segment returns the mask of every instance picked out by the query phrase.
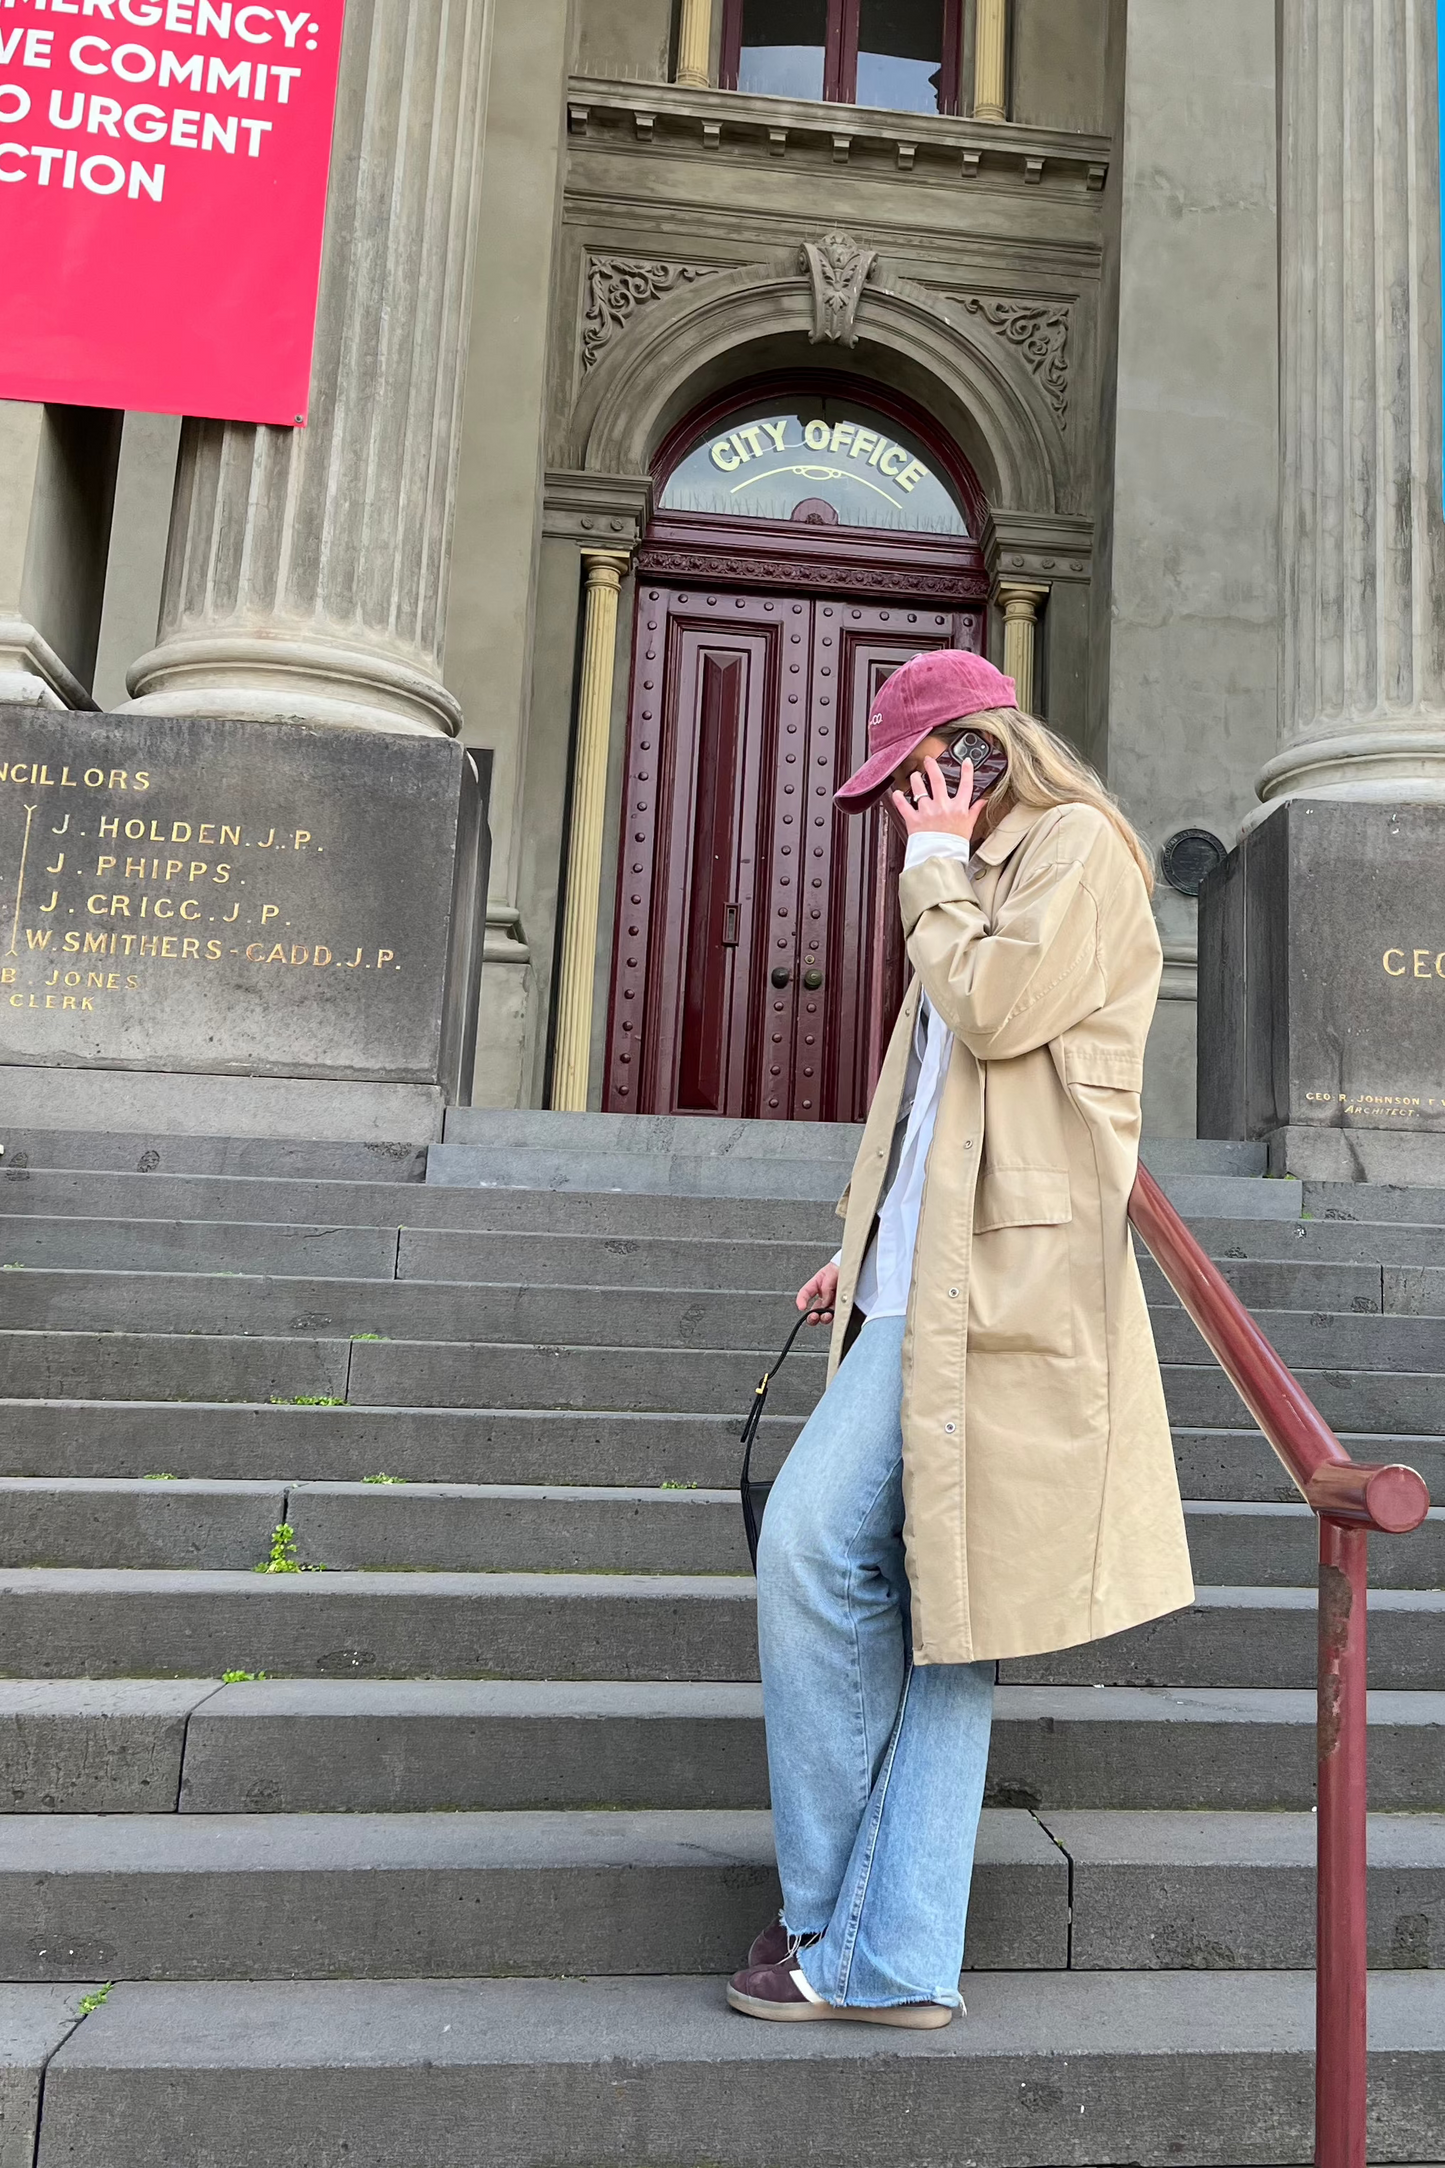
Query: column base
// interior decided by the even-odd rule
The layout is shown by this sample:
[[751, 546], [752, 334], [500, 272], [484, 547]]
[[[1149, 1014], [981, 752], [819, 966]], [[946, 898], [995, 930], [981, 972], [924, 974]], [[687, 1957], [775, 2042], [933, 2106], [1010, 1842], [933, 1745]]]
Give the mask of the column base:
[[230, 634], [190, 636], [169, 640], [139, 659], [127, 674], [132, 697], [122, 712], [209, 717], [260, 722], [295, 722], [423, 736], [458, 736], [462, 720], [460, 705], [440, 681], [418, 665], [403, 658], [318, 640], [280, 638], [242, 630]]
[[441, 1139], [446, 1096], [438, 1085], [275, 1077], [239, 1077], [200, 1072], [108, 1070], [11, 1065], [0, 1067], [7, 1138], [18, 1132], [96, 1132], [127, 1136], [256, 1138], [421, 1146]]
[[1321, 733], [1289, 746], [1264, 766], [1256, 785], [1263, 804], [1245, 820], [1241, 833], [1253, 828], [1284, 800], [1299, 797], [1349, 802], [1394, 802], [1445, 803], [1445, 718], [1444, 714], [1411, 724], [1389, 725], [1369, 724]]
[[35, 627], [22, 617], [0, 617], [0, 704], [33, 705], [52, 709], [94, 711], [96, 705], [92, 697]]
[[[1202, 884], [1199, 927], [1199, 1128], [1204, 1137], [1258, 1139], [1287, 1136], [1286, 1153], [1305, 1134], [1337, 1140], [1317, 1148], [1345, 1171], [1356, 1135], [1372, 1140], [1361, 1166], [1382, 1165], [1381, 1153], [1416, 1145], [1445, 1152], [1445, 1087], [1439, 1061], [1445, 989], [1445, 806], [1437, 803], [1353, 803], [1311, 796], [1276, 804]], [[1330, 1179], [1374, 1179], [1341, 1170]]]
[[1351, 1128], [1299, 1126], [1280, 1129], [1267, 1138], [1269, 1175], [1288, 1176], [1304, 1181], [1339, 1183], [1370, 1183], [1393, 1186], [1445, 1189], [1445, 1135]]

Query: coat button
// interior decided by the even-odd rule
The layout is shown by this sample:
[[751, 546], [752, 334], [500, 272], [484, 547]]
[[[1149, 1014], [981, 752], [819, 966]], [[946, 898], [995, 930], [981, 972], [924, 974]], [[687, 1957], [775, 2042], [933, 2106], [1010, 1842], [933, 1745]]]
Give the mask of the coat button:
[[957, 1426], [954, 1422], [947, 1422], [944, 1427], [947, 1434], [955, 1434]]
[[971, 1151], [974, 1147], [974, 1141], [972, 1138], [965, 1140], [963, 1147], [965, 1151]]
[[956, 1286], [948, 1290], [949, 1296], [951, 1298], [957, 1298], [959, 1294], [959, 1290]]

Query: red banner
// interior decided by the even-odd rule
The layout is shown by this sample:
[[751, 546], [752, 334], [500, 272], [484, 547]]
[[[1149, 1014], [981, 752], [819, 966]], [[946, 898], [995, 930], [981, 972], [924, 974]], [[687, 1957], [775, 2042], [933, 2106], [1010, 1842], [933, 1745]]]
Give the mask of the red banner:
[[306, 418], [344, 0], [289, 0], [286, 6], [250, 5], [243, 0], [0, 0], [0, 241], [6, 302], [0, 326], [0, 397], [293, 425]]

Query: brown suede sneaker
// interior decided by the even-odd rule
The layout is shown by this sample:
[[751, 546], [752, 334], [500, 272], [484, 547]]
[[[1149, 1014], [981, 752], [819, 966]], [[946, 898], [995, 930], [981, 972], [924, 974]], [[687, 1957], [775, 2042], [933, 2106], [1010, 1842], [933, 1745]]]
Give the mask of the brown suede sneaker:
[[798, 1947], [811, 1947], [820, 1937], [812, 1935], [798, 1938], [794, 1943], [780, 1915], [755, 1938], [750, 1948], [744, 1969], [754, 1969], [779, 1963], [786, 1958]]
[[910, 2029], [938, 2029], [951, 2023], [954, 2013], [950, 2006], [926, 2003], [870, 2008], [811, 2002], [798, 1985], [790, 1958], [771, 1965], [747, 1968], [734, 1975], [726, 1991], [730, 2007], [754, 2017], [785, 2022], [852, 2021]]

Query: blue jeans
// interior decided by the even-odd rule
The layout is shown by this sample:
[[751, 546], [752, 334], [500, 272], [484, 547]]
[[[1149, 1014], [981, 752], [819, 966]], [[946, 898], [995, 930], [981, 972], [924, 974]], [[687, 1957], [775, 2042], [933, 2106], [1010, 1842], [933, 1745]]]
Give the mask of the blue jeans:
[[957, 2006], [975, 1842], [989, 1745], [995, 1664], [913, 1666], [902, 1531], [901, 1317], [867, 1322], [785, 1462], [766, 1509], [758, 1561], [759, 1636], [775, 1835], [786, 1925], [792, 1934], [822, 1936], [796, 1959], [810, 1985], [828, 2002], [872, 2008], [925, 2001]]

